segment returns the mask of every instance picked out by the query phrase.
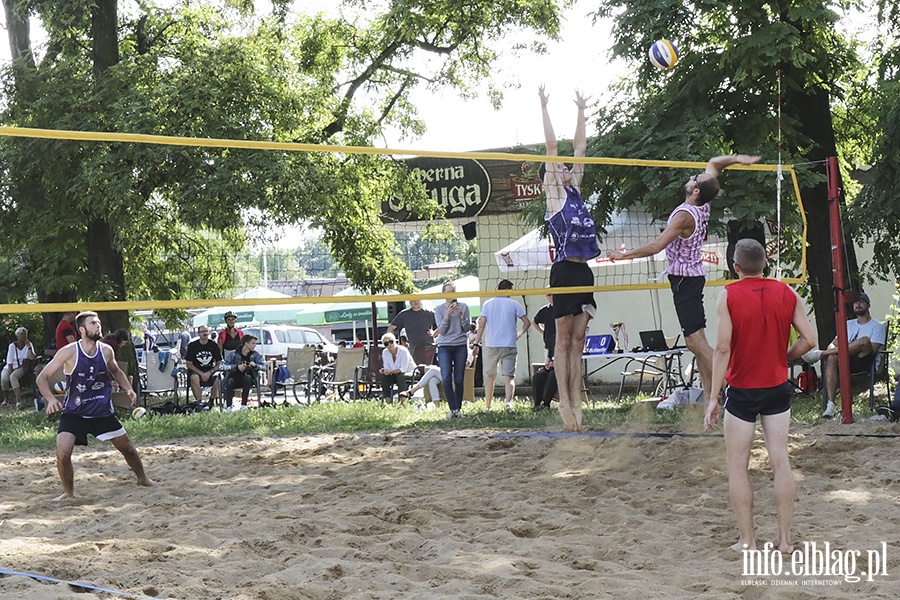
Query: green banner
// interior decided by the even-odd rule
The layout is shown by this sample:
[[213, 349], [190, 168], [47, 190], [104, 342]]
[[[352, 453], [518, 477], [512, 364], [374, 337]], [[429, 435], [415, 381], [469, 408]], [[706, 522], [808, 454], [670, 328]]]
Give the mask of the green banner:
[[[348, 308], [325, 311], [325, 323], [341, 323], [355, 321], [363, 321], [367, 320], [371, 321], [372, 317], [372, 311], [370, 307], [363, 307], [359, 308]], [[378, 309], [378, 316], [381, 317], [382, 310]]]

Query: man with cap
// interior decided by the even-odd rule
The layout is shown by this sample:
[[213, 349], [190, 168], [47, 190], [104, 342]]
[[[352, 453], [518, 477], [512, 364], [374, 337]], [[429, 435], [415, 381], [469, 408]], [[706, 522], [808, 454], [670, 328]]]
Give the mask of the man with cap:
[[[884, 325], [870, 316], [870, 299], [866, 293], [861, 293], [853, 305], [853, 311], [857, 318], [847, 321], [848, 347], [851, 373], [866, 372], [878, 358], [879, 352], [885, 343], [886, 333]], [[839, 382], [839, 366], [838, 361], [830, 358], [838, 356], [837, 338], [824, 350], [815, 349], [802, 356], [806, 362], [813, 363], [822, 358], [828, 402], [822, 416], [826, 418], [832, 418], [836, 409], [834, 401]]]
[[224, 316], [226, 327], [218, 333], [216, 340], [219, 346], [221, 356], [225, 357], [230, 352], [236, 350], [241, 347], [242, 343], [243, 332], [235, 326], [237, 319], [237, 314], [229, 310]]

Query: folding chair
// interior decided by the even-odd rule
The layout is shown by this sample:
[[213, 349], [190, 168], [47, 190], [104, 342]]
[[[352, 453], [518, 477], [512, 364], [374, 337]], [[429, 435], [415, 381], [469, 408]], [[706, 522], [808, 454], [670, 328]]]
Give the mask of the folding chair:
[[351, 388], [351, 400], [357, 400], [359, 392], [360, 373], [365, 353], [365, 348], [340, 348], [333, 364], [316, 369], [316, 383], [317, 401], [321, 388], [331, 388], [337, 391], [343, 400], [347, 388]]
[[176, 404], [178, 403], [178, 392], [177, 387], [178, 383], [177, 372], [177, 361], [175, 357], [171, 355], [162, 371], [160, 367], [159, 353], [153, 352], [145, 352], [146, 364], [146, 385], [140, 390], [139, 395], [142, 399], [142, 403], [146, 405], [146, 400], [143, 395], [163, 395], [171, 393]]
[[306, 387], [306, 404], [311, 403], [312, 386], [311, 382], [315, 379], [313, 373], [314, 368], [316, 365], [316, 348], [313, 346], [298, 348], [288, 348], [286, 365], [290, 375], [290, 379], [284, 382], [281, 382], [277, 384], [285, 387], [285, 400], [287, 396], [287, 389], [291, 388], [295, 402], [299, 404], [300, 401], [297, 395], [297, 387], [303, 385]]

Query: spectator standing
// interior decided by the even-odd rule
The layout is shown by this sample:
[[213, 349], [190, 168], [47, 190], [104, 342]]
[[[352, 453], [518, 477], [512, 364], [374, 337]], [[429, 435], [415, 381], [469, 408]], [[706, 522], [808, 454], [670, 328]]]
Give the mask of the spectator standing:
[[[461, 417], [461, 410], [467, 354], [467, 335], [471, 320], [468, 306], [454, 298], [449, 298], [435, 308], [435, 319], [437, 335], [436, 341], [438, 358], [445, 393], [450, 411], [449, 419]], [[442, 287], [442, 293], [456, 293], [456, 287], [452, 281], [446, 281]]]
[[240, 348], [242, 344], [243, 332], [235, 326], [237, 319], [237, 315], [232, 311], [228, 311], [224, 316], [226, 327], [218, 333], [216, 340], [219, 346], [221, 356], [227, 356], [228, 352], [236, 350]]
[[[484, 379], [486, 403], [486, 410], [490, 412], [496, 378], [498, 371], [505, 381], [505, 392], [506, 408], [511, 409], [515, 391], [515, 378], [518, 340], [526, 333], [531, 324], [522, 306], [511, 298], [504, 296], [490, 298], [482, 307], [475, 340], [476, 348], [484, 339]], [[498, 284], [498, 290], [511, 290], [514, 286], [509, 280], [505, 279]], [[524, 327], [518, 331], [518, 320], [522, 321]]]
[[78, 339], [78, 334], [74, 326], [77, 311], [69, 311], [64, 313], [61, 320], [57, 326], [55, 336], [57, 351]]
[[433, 347], [434, 343], [433, 333], [435, 328], [435, 313], [424, 308], [420, 300], [410, 300], [410, 307], [399, 312], [389, 326], [387, 332], [397, 335], [403, 330], [409, 342], [409, 349], [413, 356], [419, 356], [420, 349]]

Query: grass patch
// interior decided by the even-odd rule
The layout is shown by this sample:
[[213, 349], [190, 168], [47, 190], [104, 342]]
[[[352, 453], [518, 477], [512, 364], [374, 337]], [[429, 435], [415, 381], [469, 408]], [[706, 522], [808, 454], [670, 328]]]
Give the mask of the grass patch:
[[[506, 410], [497, 402], [492, 412], [484, 412], [484, 400], [463, 405], [464, 418], [448, 420], [446, 406], [433, 410], [419, 410], [414, 404], [386, 406], [374, 401], [351, 403], [333, 402], [300, 407], [287, 406], [229, 413], [211, 412], [182, 415], [155, 415], [136, 420], [119, 415], [132, 439], [139, 444], [165, 442], [188, 438], [241, 436], [272, 437], [329, 433], [365, 433], [395, 431], [452, 431], [477, 429], [562, 431], [562, 422], [556, 409], [532, 413], [529, 399], [519, 398], [513, 410]], [[589, 430], [608, 430], [617, 428], [696, 431], [702, 427], [703, 406], [664, 412], [638, 398], [617, 403], [608, 398], [584, 407], [584, 427]], [[0, 415], [0, 454], [35, 449], [53, 449], [59, 417], [48, 417], [42, 413], [22, 410]], [[792, 404], [792, 422], [808, 424], [821, 422], [821, 401], [819, 397], [797, 396]], [[858, 419], [870, 416], [867, 391], [854, 399], [854, 414]], [[883, 392], [877, 400], [885, 401]]]

